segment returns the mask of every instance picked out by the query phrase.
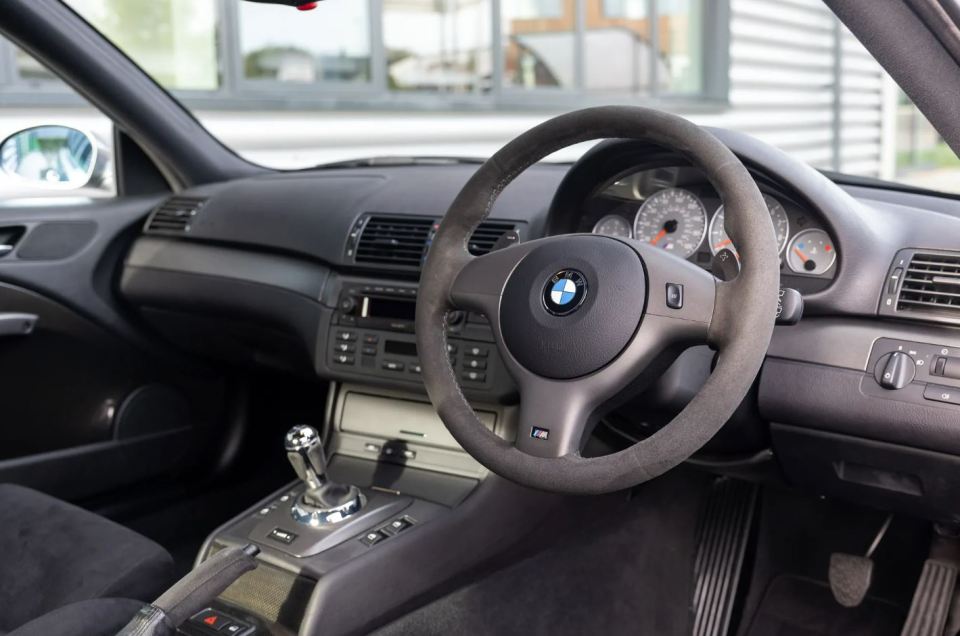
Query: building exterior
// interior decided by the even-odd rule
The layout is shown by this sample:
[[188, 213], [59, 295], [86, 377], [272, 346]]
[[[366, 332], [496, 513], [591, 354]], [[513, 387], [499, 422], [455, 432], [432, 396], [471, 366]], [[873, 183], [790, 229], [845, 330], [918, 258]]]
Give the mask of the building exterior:
[[[742, 130], [767, 141], [819, 167], [857, 174], [892, 177], [897, 169], [898, 89], [820, 0], [326, 0], [313, 12], [228, 0], [66, 0], [182, 100], [224, 142], [252, 160], [278, 167], [296, 167], [370, 155], [488, 155], [514, 135], [554, 114], [582, 106], [613, 103], [648, 105], [680, 113], [699, 123]], [[109, 139], [109, 124], [33, 60], [4, 41], [0, 47], [0, 135], [36, 123], [71, 123]], [[916, 135], [908, 137], [937, 143], [936, 135]], [[573, 158], [583, 147], [561, 153], [558, 158]]]

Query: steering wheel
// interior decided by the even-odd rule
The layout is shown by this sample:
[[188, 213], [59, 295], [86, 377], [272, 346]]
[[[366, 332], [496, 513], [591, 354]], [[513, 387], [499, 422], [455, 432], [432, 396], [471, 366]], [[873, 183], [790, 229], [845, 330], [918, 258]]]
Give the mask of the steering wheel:
[[[779, 282], [778, 252], [771, 220], [755, 182], [738, 158], [711, 134], [683, 118], [655, 110], [636, 107], [598, 107], [560, 115], [517, 137], [484, 163], [462, 189], [441, 222], [422, 272], [416, 315], [416, 333], [424, 383], [439, 416], [462, 447], [488, 469], [514, 482], [544, 490], [575, 494], [596, 494], [625, 489], [664, 473], [695, 453], [723, 426], [746, 395], [760, 369], [773, 332]], [[568, 145], [602, 138], [626, 138], [646, 141], [677, 151], [702, 170], [724, 201], [726, 231], [739, 249], [742, 271], [733, 281], [721, 282], [699, 267], [646, 243], [597, 235], [573, 234], [538, 239], [474, 258], [467, 250], [468, 240], [506, 186], [532, 164]], [[604, 405], [616, 397], [637, 391], [664, 370], [685, 347], [707, 343], [719, 351], [715, 369], [698, 393], [676, 417], [654, 435], [614, 454], [588, 458], [580, 455], [581, 446]], [[489, 321], [499, 350], [520, 391], [519, 425], [515, 442], [505, 441], [483, 426], [463, 394], [446, 350], [447, 315], [455, 309], [483, 313]]]

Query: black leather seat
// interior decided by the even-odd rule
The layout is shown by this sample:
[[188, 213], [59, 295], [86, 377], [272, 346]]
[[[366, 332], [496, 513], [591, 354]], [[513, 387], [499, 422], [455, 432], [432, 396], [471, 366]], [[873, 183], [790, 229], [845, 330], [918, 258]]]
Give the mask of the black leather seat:
[[104, 518], [41, 493], [17, 485], [0, 484], [0, 635], [21, 636], [72, 634], [114, 634], [130, 620], [142, 603], [154, 600], [173, 580], [173, 560], [164, 549], [147, 538]]

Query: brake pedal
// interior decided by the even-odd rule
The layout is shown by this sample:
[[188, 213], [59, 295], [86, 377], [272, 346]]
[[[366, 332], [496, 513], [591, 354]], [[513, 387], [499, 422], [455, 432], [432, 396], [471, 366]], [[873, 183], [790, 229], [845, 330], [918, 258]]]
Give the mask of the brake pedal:
[[872, 555], [882, 540], [892, 520], [892, 515], [888, 515], [864, 556], [854, 555], [843, 553], [832, 553], [830, 557], [828, 576], [831, 592], [839, 605], [850, 608], [860, 606], [867, 594], [872, 582], [874, 564], [872, 559]]
[[696, 581], [692, 607], [694, 614], [692, 635], [697, 636], [724, 636], [728, 631], [756, 504], [758, 488], [754, 484], [728, 478], [719, 478], [710, 488], [698, 534], [698, 545], [694, 571]]

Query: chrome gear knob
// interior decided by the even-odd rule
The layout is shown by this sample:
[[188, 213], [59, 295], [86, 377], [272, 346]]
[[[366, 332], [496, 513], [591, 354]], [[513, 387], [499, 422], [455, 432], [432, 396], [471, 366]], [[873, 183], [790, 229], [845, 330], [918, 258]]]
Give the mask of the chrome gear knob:
[[322, 440], [317, 430], [310, 425], [297, 425], [290, 429], [285, 436], [285, 448], [289, 460], [294, 470], [300, 479], [306, 483], [308, 489], [314, 490], [322, 486], [326, 481], [325, 476], [327, 464]]

